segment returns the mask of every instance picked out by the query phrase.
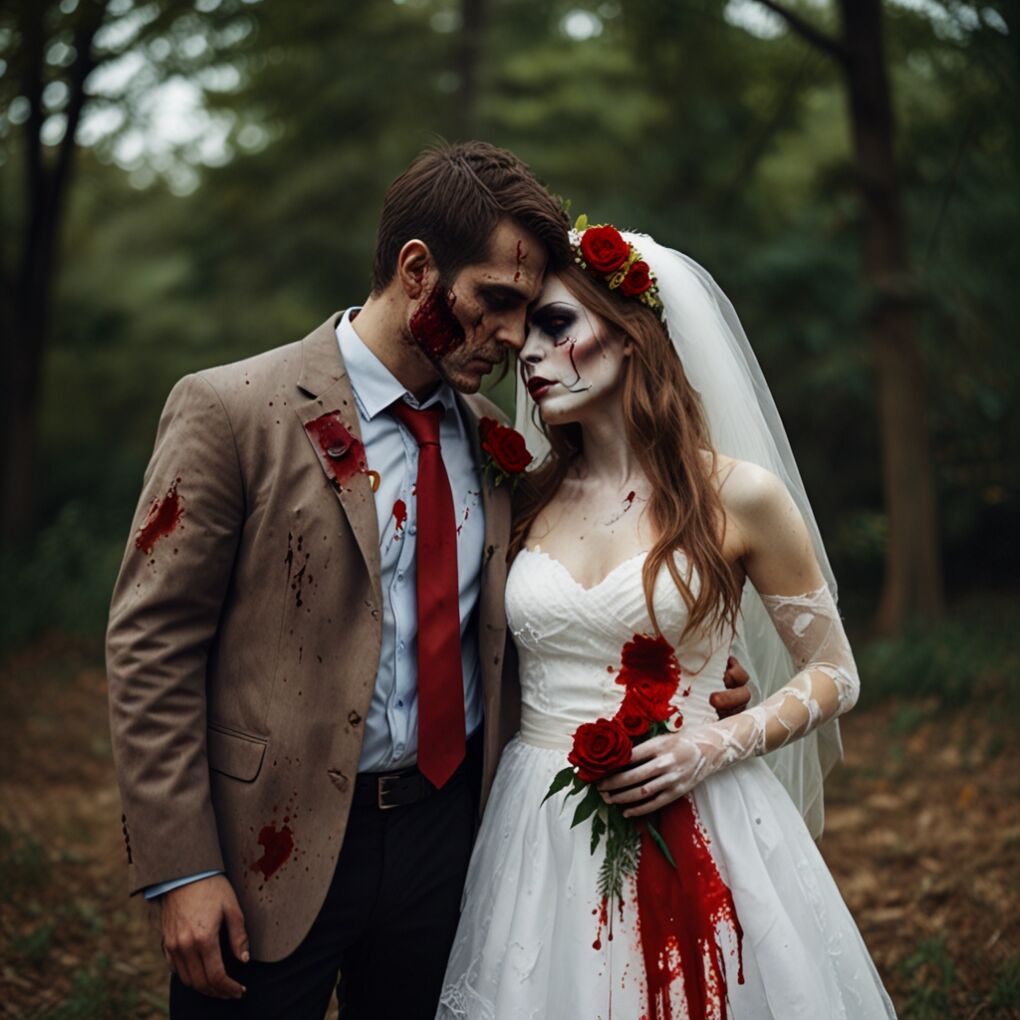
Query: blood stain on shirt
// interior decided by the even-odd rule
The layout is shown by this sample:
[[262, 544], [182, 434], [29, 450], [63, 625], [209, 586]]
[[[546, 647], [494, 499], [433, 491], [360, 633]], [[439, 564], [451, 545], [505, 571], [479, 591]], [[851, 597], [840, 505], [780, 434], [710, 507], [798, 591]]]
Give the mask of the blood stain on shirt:
[[397, 499], [393, 505], [392, 514], [394, 521], [394, 537], [402, 536], [407, 519], [407, 504], [401, 499]]

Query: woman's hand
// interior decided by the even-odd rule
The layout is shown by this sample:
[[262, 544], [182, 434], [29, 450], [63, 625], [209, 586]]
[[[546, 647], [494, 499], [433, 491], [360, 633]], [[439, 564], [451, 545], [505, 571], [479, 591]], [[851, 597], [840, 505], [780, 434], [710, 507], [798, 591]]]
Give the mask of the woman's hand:
[[718, 735], [709, 732], [716, 728], [711, 724], [655, 737], [634, 746], [630, 767], [599, 783], [599, 789], [607, 803], [615, 803], [625, 808], [624, 815], [628, 817], [652, 813], [687, 793], [725, 763], [722, 757], [709, 752], [720, 745]]

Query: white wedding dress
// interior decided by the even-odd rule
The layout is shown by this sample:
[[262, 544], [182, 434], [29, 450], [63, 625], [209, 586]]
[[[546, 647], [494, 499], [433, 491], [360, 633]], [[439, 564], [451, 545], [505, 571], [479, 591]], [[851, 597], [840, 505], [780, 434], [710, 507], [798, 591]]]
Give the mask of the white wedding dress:
[[[521, 730], [503, 753], [471, 862], [460, 923], [447, 970], [438, 1017], [492, 1020], [638, 1020], [649, 1014], [632, 878], [613, 921], [613, 939], [599, 939], [597, 878], [606, 843], [590, 853], [588, 823], [570, 829], [574, 802], [559, 794], [542, 803], [553, 777], [564, 767], [578, 725], [615, 714], [624, 694], [609, 667], [619, 667], [621, 648], [637, 634], [652, 632], [642, 585], [643, 554], [622, 563], [594, 588], [581, 587], [562, 564], [542, 552], [526, 549], [515, 558], [506, 587], [507, 618], [519, 652], [523, 704]], [[764, 760], [753, 757], [706, 778], [690, 795], [720, 875], [730, 889], [742, 930], [743, 982], [739, 983], [733, 949], [726, 953], [729, 1017], [737, 1020], [874, 1020], [896, 1015], [853, 920], [797, 809]], [[717, 719], [708, 697], [722, 686], [729, 645], [718, 633], [689, 636], [677, 647], [687, 611], [665, 570], [654, 591], [656, 612], [663, 633], [676, 649], [690, 695], [676, 698], [688, 727]], [[671, 987], [673, 1018], [688, 1018], [681, 981]]]

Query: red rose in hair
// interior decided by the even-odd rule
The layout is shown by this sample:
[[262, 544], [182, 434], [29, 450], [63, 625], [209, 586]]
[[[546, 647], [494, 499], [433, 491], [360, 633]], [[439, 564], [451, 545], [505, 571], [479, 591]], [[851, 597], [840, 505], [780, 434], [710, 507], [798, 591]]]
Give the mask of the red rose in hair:
[[615, 227], [607, 225], [592, 227], [586, 230], [581, 237], [580, 248], [583, 257], [589, 268], [599, 273], [614, 272], [624, 264], [630, 252], [630, 246]]
[[482, 450], [490, 456], [498, 469], [506, 475], [520, 474], [534, 458], [528, 451], [523, 436], [512, 428], [504, 427], [492, 418], [481, 418], [479, 424], [479, 433]]
[[652, 284], [648, 263], [639, 260], [632, 264], [620, 286], [622, 293], [627, 296], [637, 296], [649, 290]]
[[585, 782], [592, 782], [629, 763], [631, 759], [632, 749], [630, 737], [621, 723], [615, 720], [600, 719], [593, 723], [583, 724], [575, 731], [573, 746], [567, 760], [578, 769], [578, 777]]

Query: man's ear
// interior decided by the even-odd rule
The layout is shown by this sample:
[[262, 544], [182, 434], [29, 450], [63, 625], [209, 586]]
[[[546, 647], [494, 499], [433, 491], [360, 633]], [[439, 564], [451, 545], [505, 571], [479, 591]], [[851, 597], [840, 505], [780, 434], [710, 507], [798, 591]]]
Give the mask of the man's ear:
[[397, 256], [396, 277], [409, 300], [417, 300], [430, 290], [438, 275], [428, 246], [420, 239], [412, 239], [404, 244]]

